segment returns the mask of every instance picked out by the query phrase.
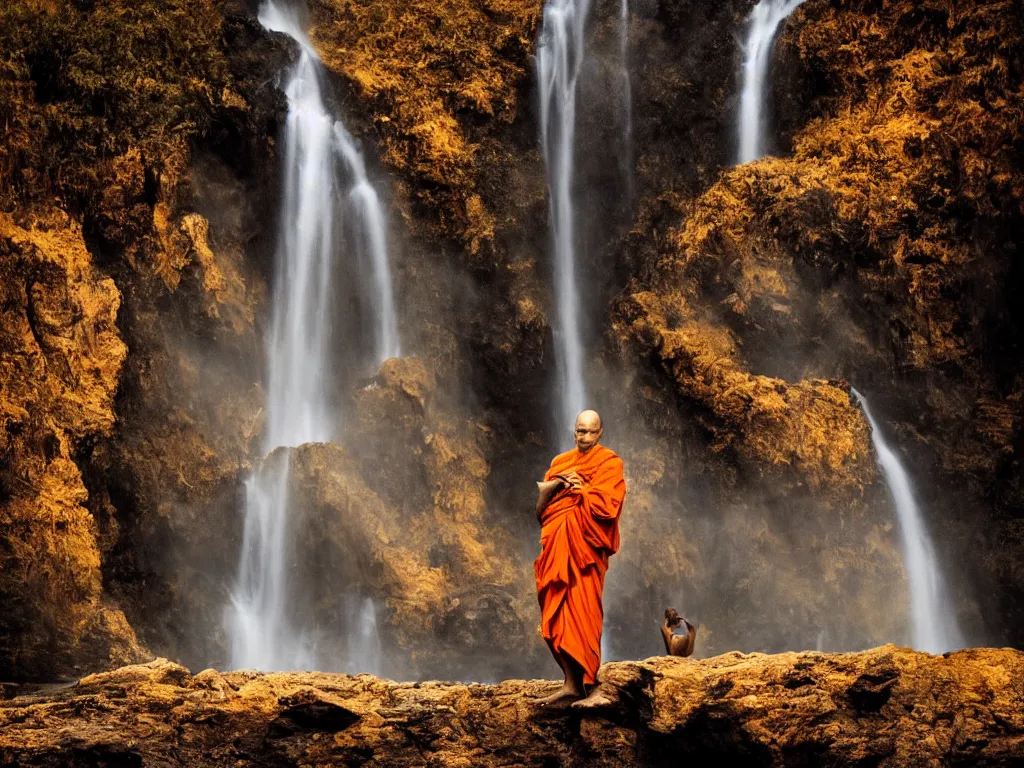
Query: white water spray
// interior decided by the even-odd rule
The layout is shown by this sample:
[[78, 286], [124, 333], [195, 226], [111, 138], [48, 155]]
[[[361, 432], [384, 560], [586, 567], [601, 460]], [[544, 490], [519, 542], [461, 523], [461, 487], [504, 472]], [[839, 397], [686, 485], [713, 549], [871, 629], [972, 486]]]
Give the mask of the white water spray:
[[576, 277], [573, 184], [577, 86], [584, 55], [584, 28], [590, 4], [589, 0], [546, 0], [536, 59], [540, 99], [541, 143], [547, 171], [554, 254], [554, 286], [556, 301], [556, 321], [553, 325], [557, 370], [556, 422], [562, 435], [567, 435], [578, 413], [585, 408], [586, 394], [583, 371], [583, 354], [579, 313], [579, 300]]
[[629, 45], [630, 17], [629, 0], [621, 0], [620, 11], [620, 55], [623, 79], [623, 121], [624, 119], [622, 165], [626, 199], [632, 201], [634, 193], [633, 164], [633, 127], [632, 94], [629, 53]]
[[965, 644], [951, 607], [948, 602], [932, 545], [913, 494], [911, 483], [896, 454], [886, 443], [863, 395], [851, 388], [851, 393], [860, 406], [871, 427], [872, 441], [879, 463], [896, 507], [903, 544], [904, 560], [909, 582], [913, 648], [935, 654], [963, 648]]
[[[329, 396], [332, 375], [330, 339], [336, 271], [342, 259], [368, 263], [370, 278], [361, 294], [371, 296], [375, 330], [375, 364], [400, 353], [387, 251], [386, 224], [378, 197], [367, 178], [365, 164], [349, 132], [328, 112], [321, 93], [322, 73], [320, 61], [291, 7], [283, 8], [271, 1], [262, 5], [259, 20], [269, 30], [286, 33], [300, 44], [299, 58], [288, 75], [285, 87], [289, 108], [284, 134], [284, 183], [270, 334], [267, 351], [268, 372], [267, 419], [262, 448], [266, 456], [277, 448], [331, 440], [338, 427]], [[273, 670], [317, 667], [311, 634], [295, 626], [288, 609], [297, 599], [289, 590], [288, 567], [295, 557], [290, 551], [288, 473], [290, 456], [268, 457], [246, 482], [245, 521], [239, 575], [229, 614], [232, 667]]]
[[315, 669], [316, 663], [313, 646], [301, 630], [293, 627], [286, 614], [287, 595], [287, 525], [289, 454], [266, 459], [245, 482], [245, 520], [239, 578], [230, 613], [231, 667], [271, 670], [298, 669]]
[[381, 364], [384, 360], [401, 355], [388, 254], [386, 221], [378, 195], [368, 179], [364, 161], [355, 144], [354, 140], [339, 120], [334, 124], [335, 148], [344, 160], [348, 175], [354, 182], [347, 196], [354, 212], [355, 233], [360, 252], [369, 255], [372, 289], [369, 293], [372, 298], [375, 321], [375, 363]]
[[343, 599], [341, 607], [342, 614], [348, 618], [348, 623], [356, 629], [350, 633], [345, 664], [337, 671], [353, 674], [365, 673], [379, 676], [383, 674], [380, 664], [381, 654], [381, 644], [378, 631], [376, 606], [372, 598], [349, 595]]
[[765, 130], [763, 114], [765, 84], [770, 61], [773, 41], [781, 24], [805, 0], [761, 0], [754, 8], [748, 21], [748, 32], [744, 50], [743, 81], [739, 122], [739, 164], [751, 162], [765, 155]]

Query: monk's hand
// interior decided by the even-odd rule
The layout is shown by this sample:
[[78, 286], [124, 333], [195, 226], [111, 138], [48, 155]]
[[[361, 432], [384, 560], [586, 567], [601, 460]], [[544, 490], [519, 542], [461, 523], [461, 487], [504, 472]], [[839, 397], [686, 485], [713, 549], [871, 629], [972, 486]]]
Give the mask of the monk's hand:
[[537, 481], [538, 497], [535, 510], [538, 520], [540, 520], [544, 509], [550, 502], [554, 496], [563, 486], [563, 481], [557, 477], [547, 481]]
[[575, 490], [580, 490], [583, 486], [583, 479], [573, 470], [561, 476], [569, 487]]

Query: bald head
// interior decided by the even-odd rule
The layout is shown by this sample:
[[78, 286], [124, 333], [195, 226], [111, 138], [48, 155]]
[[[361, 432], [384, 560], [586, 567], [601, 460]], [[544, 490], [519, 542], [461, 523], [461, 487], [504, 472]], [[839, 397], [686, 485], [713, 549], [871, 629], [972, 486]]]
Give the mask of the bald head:
[[599, 414], [593, 410], [584, 410], [577, 416], [574, 433], [577, 447], [580, 452], [584, 453], [598, 443], [604, 432]]

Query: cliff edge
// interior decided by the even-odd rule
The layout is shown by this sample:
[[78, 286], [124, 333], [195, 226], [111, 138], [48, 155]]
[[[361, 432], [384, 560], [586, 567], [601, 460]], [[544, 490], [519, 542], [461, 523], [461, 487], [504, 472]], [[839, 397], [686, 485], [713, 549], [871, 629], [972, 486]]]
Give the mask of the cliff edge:
[[240, 765], [453, 766], [679, 765], [689, 759], [729, 759], [739, 765], [796, 766], [1019, 765], [1024, 753], [1024, 653], [1007, 649], [973, 649], [938, 657], [889, 645], [853, 654], [791, 653], [773, 655], [732, 653], [701, 661], [663, 657], [605, 664], [600, 676], [614, 703], [601, 711], [586, 712], [537, 708], [529, 698], [550, 692], [552, 682], [512, 680], [493, 685], [432, 682], [396, 683], [365, 675], [201, 671], [198, 675], [164, 659], [89, 676], [66, 688], [11, 689], [0, 705], [0, 765], [236, 766]]

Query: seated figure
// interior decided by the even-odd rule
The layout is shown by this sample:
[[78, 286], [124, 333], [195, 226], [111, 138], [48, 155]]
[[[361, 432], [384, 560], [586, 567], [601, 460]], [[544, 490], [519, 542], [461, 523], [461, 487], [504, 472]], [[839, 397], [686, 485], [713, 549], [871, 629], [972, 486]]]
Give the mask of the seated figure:
[[[668, 655], [686, 657], [693, 653], [696, 634], [696, 628], [685, 619], [679, 616], [675, 609], [668, 607], [665, 611], [665, 621], [662, 626], [661, 630], [666, 650]], [[676, 634], [675, 629], [684, 623], [687, 630], [686, 634]]]

